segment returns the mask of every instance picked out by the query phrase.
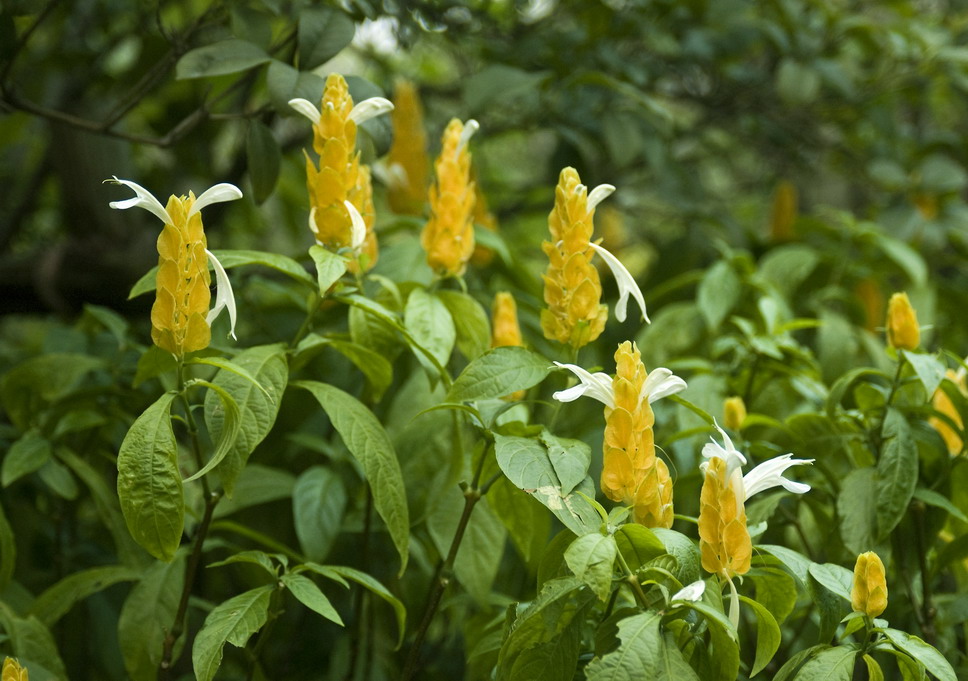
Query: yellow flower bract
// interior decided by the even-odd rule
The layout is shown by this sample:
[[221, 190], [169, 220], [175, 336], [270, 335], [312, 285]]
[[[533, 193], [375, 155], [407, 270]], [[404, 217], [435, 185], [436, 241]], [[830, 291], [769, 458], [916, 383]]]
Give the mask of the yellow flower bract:
[[334, 251], [351, 246], [352, 221], [343, 201], [348, 201], [355, 206], [363, 218], [367, 234], [360, 252], [369, 268], [377, 259], [377, 243], [373, 228], [375, 217], [369, 168], [360, 162], [360, 155], [356, 148], [357, 125], [349, 116], [354, 104], [346, 82], [340, 74], [331, 74], [327, 79], [321, 103], [319, 120], [313, 127], [314, 136], [313, 147], [319, 157], [319, 166], [306, 154], [307, 183], [311, 206], [314, 210], [311, 226], [317, 241], [325, 247]]
[[556, 191], [555, 205], [549, 216], [550, 241], [543, 242], [542, 247], [549, 258], [549, 266], [544, 278], [544, 299], [547, 306], [541, 313], [541, 327], [546, 338], [569, 344], [576, 349], [584, 346], [598, 338], [604, 328], [608, 312], [607, 306], [600, 303], [602, 292], [598, 271], [590, 262], [594, 252], [589, 245], [592, 237], [594, 209], [588, 210], [587, 191], [575, 169], [568, 167], [561, 171]]
[[28, 681], [28, 674], [27, 669], [22, 667], [14, 658], [6, 657], [3, 664], [2, 671], [2, 681]]
[[920, 345], [920, 333], [916, 313], [906, 293], [900, 292], [892, 295], [889, 301], [886, 324], [887, 340], [889, 345], [897, 349], [914, 350]]
[[747, 526], [744, 501], [739, 492], [742, 488], [742, 471], [736, 467], [727, 479], [727, 462], [724, 458], [714, 457], [708, 461], [700, 501], [699, 528], [702, 567], [709, 572], [729, 578], [747, 573], [751, 566], [752, 546]]
[[[503, 291], [496, 293], [492, 307], [492, 335], [491, 348], [507, 346], [523, 346], [523, 340], [518, 319], [516, 302], [510, 292]], [[510, 401], [523, 399], [527, 391], [521, 390], [511, 394], [504, 398]]]
[[427, 137], [424, 127], [423, 111], [416, 87], [408, 81], [402, 80], [396, 84], [393, 101], [394, 108], [391, 114], [393, 133], [393, 142], [387, 157], [387, 167], [399, 169], [389, 185], [388, 198], [391, 209], [397, 213], [412, 215], [422, 214], [427, 195], [429, 168], [430, 163], [427, 151]]
[[165, 225], [157, 241], [159, 256], [159, 267], [156, 280], [156, 299], [151, 310], [152, 338], [157, 346], [179, 357], [206, 348], [212, 338], [207, 316], [211, 299], [208, 260], [205, 250], [207, 246], [200, 213], [188, 217], [195, 200], [194, 193], [185, 197], [171, 196], [166, 207], [172, 222]]
[[[931, 416], [928, 423], [942, 436], [949, 452], [953, 456], [960, 454], [964, 447], [961, 435], [946, 422], [936, 416]], [[932, 399], [932, 407], [937, 411], [946, 416], [954, 422], [960, 430], [963, 430], [963, 421], [951, 398], [939, 387], [935, 392]], [[968, 394], [965, 375], [950, 369], [946, 371], [946, 378], [956, 385], [962, 394]]]
[[853, 575], [853, 584], [851, 592], [851, 601], [852, 609], [856, 612], [861, 612], [872, 618], [876, 617], [883, 613], [887, 605], [887, 589], [884, 564], [875, 552], [866, 552], [859, 555], [856, 562]]
[[429, 266], [440, 276], [457, 276], [463, 274], [474, 248], [473, 215], [475, 200], [474, 184], [470, 179], [471, 156], [466, 144], [460, 145], [465, 126], [460, 120], [452, 119], [443, 133], [441, 151], [435, 163], [436, 183], [430, 187], [430, 217], [421, 234], [421, 243], [426, 253]]

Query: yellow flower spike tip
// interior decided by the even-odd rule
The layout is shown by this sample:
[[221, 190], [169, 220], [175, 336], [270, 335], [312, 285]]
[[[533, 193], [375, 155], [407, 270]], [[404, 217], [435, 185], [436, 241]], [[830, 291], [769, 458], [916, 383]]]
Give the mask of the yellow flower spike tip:
[[[518, 319], [516, 302], [509, 292], [501, 291], [496, 294], [492, 306], [492, 335], [491, 348], [507, 346], [524, 346]], [[506, 396], [505, 399], [511, 401], [521, 400], [525, 397], [526, 391], [522, 390]]]
[[311, 205], [309, 226], [318, 244], [333, 251], [352, 246], [352, 224], [343, 202], [349, 200], [363, 217], [369, 231], [363, 252], [367, 267], [373, 267], [377, 257], [377, 243], [372, 231], [374, 218], [369, 168], [360, 162], [360, 154], [356, 149], [357, 126], [367, 120], [391, 111], [394, 105], [384, 98], [374, 97], [354, 105], [345, 80], [338, 74], [331, 74], [326, 81], [320, 109], [305, 99], [290, 99], [290, 106], [313, 123], [313, 147], [319, 158], [318, 167], [306, 153], [307, 186]]
[[863, 613], [872, 619], [883, 613], [886, 608], [888, 596], [884, 564], [875, 552], [866, 552], [859, 555], [856, 562], [853, 575], [853, 584], [851, 592], [851, 603], [853, 611]]
[[[156, 345], [178, 357], [207, 347], [211, 339], [211, 323], [223, 309], [228, 309], [231, 325], [230, 334], [234, 337], [236, 309], [232, 288], [224, 268], [207, 247], [200, 211], [207, 205], [242, 198], [241, 190], [228, 183], [216, 184], [196, 198], [191, 192], [186, 196], [171, 196], [165, 208], [145, 189], [136, 183], [116, 178], [107, 181], [124, 185], [136, 192], [134, 198], [110, 203], [111, 208], [122, 209], [139, 207], [149, 211], [165, 223], [158, 238], [159, 266], [156, 282], [156, 299], [151, 311], [152, 339]], [[211, 300], [209, 262], [215, 271], [217, 288], [215, 306], [209, 310]]]
[[[929, 417], [929, 423], [942, 437], [950, 454], [954, 457], [963, 451], [964, 444], [959, 433], [955, 430], [944, 420], [935, 416]], [[932, 407], [937, 411], [950, 419], [957, 425], [959, 429], [963, 430], [963, 422], [950, 397], [939, 387], [935, 392], [932, 399]], [[968, 389], [965, 372], [948, 369], [946, 373], [946, 378], [956, 385], [962, 394], [968, 396]]]
[[422, 215], [427, 196], [430, 161], [427, 150], [427, 137], [424, 127], [423, 111], [416, 87], [407, 80], [399, 80], [396, 85], [393, 99], [394, 107], [391, 117], [394, 139], [387, 156], [388, 178], [388, 200], [392, 210], [399, 214]]
[[602, 491], [608, 498], [632, 506], [634, 520], [649, 527], [670, 527], [673, 521], [672, 482], [667, 466], [656, 456], [653, 431], [654, 419], [651, 403], [686, 388], [686, 383], [666, 368], [659, 368], [647, 373], [636, 344], [627, 341], [619, 346], [615, 354], [617, 369], [614, 379], [601, 372], [591, 373], [576, 365], [556, 363], [559, 367], [572, 371], [581, 381], [577, 386], [553, 394], [554, 399], [564, 402], [573, 401], [584, 394], [605, 404], [606, 427], [603, 448]]
[[916, 313], [906, 293], [900, 292], [892, 295], [888, 303], [888, 308], [886, 324], [887, 342], [892, 348], [907, 350], [915, 350], [920, 344], [920, 333]]
[[593, 230], [594, 208], [589, 209], [586, 190], [575, 168], [567, 167], [561, 171], [556, 191], [555, 205], [549, 216], [550, 241], [543, 242], [542, 247], [549, 259], [549, 266], [544, 278], [544, 298], [547, 308], [541, 311], [541, 326], [546, 338], [569, 344], [576, 350], [597, 339], [603, 330], [608, 313], [608, 306], [601, 303], [602, 290], [598, 270], [590, 263], [594, 254], [590, 246]]
[[739, 431], [747, 415], [746, 407], [742, 397], [736, 396], [727, 398], [724, 402], [724, 426], [734, 431]]
[[28, 681], [28, 674], [27, 669], [22, 667], [14, 658], [6, 657], [3, 664], [2, 671], [2, 681]]
[[471, 156], [468, 149], [468, 141], [479, 127], [476, 121], [470, 120], [465, 124], [457, 119], [452, 119], [443, 133], [441, 151], [435, 163], [436, 182], [430, 187], [430, 217], [421, 234], [421, 243], [427, 255], [428, 264], [437, 275], [444, 277], [462, 275], [474, 248], [473, 215], [475, 199], [474, 185], [470, 178]]
[[790, 182], [782, 179], [777, 185], [774, 193], [770, 219], [770, 236], [772, 241], [788, 241], [794, 238], [793, 228], [798, 215], [798, 195], [796, 187]]

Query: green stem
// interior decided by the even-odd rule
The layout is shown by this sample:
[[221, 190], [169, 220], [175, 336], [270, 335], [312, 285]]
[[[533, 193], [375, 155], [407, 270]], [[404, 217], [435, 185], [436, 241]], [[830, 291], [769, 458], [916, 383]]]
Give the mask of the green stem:
[[899, 356], [895, 374], [890, 391], [886, 400], [884, 408], [884, 414], [879, 424], [878, 429], [875, 435], [873, 444], [874, 452], [879, 460], [884, 437], [884, 429], [888, 413], [900, 383], [901, 376], [904, 364], [904, 358]]
[[631, 570], [620, 550], [616, 555], [619, 563], [626, 576], [625, 580], [629, 585], [636, 599], [642, 608], [647, 608], [648, 604], [645, 594], [639, 582], [637, 577]]
[[291, 350], [296, 348], [299, 343], [308, 333], [312, 326], [312, 320], [322, 301], [318, 294], [314, 294], [308, 307], [307, 313], [301, 325], [289, 345]]
[[915, 538], [921, 576], [922, 594], [921, 608], [923, 625], [922, 629], [924, 640], [932, 646], [936, 646], [936, 633], [934, 625], [935, 608], [932, 603], [932, 593], [931, 580], [927, 564], [925, 541], [925, 507], [923, 502], [915, 501], [911, 507], [914, 512], [914, 518], [916, 526]]
[[[354, 628], [356, 632], [350, 642], [350, 657], [346, 679], [350, 681], [355, 678], [357, 663], [360, 657], [360, 651], [366, 632], [366, 619], [364, 611], [366, 589], [358, 588], [355, 593], [354, 608], [357, 617]], [[373, 497], [371, 488], [367, 484], [366, 493], [366, 500], [364, 514], [364, 525], [362, 539], [362, 545], [360, 549], [361, 571], [369, 573], [369, 536], [371, 532]]]

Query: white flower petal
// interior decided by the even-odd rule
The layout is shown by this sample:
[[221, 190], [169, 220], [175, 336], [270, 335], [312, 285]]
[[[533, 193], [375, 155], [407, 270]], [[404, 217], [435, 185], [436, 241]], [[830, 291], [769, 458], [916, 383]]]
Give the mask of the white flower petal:
[[761, 463], [744, 476], [745, 495], [746, 499], [757, 493], [774, 487], [781, 486], [788, 491], [800, 494], [804, 493], [810, 489], [809, 485], [786, 479], [782, 475], [786, 469], [797, 465], [812, 464], [813, 459], [793, 459], [791, 454], [785, 454]]
[[214, 203], [225, 202], [240, 199], [243, 195], [239, 188], [229, 183], [220, 183], [210, 188], [197, 197], [189, 212], [188, 217], [190, 218], [197, 213], [203, 208]]
[[671, 601], [682, 600], [692, 601], [694, 602], [700, 600], [705, 590], [706, 584], [704, 580], [698, 580], [684, 587], [671, 597]]
[[140, 207], [152, 213], [166, 224], [172, 224], [173, 222], [163, 205], [149, 192], [135, 182], [120, 179], [113, 175], [112, 180], [105, 181], [124, 185], [131, 189], [136, 193], [136, 197], [126, 200], [109, 202], [109, 207], [116, 209], [127, 209], [133, 207]]
[[554, 362], [558, 367], [570, 370], [580, 379], [579, 385], [553, 394], [553, 398], [562, 402], [573, 401], [582, 396], [587, 396], [597, 400], [610, 407], [614, 407], [614, 401], [611, 377], [602, 372], [591, 373], [577, 365]]
[[358, 125], [364, 122], [393, 110], [394, 106], [390, 101], [382, 97], [371, 97], [356, 104], [348, 115], [349, 119], [354, 121]]
[[344, 204], [350, 216], [351, 222], [351, 245], [352, 249], [357, 250], [362, 246], [366, 238], [366, 226], [361, 215], [358, 210], [351, 202], [344, 200]]
[[236, 313], [236, 303], [230, 281], [224, 268], [212, 252], [206, 249], [206, 253], [214, 268], [216, 279], [216, 301], [206, 320], [210, 326], [223, 309], [227, 308], [230, 321], [230, 335], [237, 340], [235, 335]]
[[608, 184], [601, 184], [596, 187], [588, 194], [587, 201], [587, 208], [589, 212], [593, 211], [601, 201], [608, 197], [616, 190], [615, 186]]
[[635, 299], [641, 310], [643, 319], [647, 322], [651, 323], [646, 311], [646, 307], [643, 295], [638, 285], [625, 266], [612, 254], [600, 245], [593, 243], [588, 244], [601, 256], [612, 272], [618, 286], [620, 295], [615, 307], [615, 316], [620, 322], [624, 322], [626, 317], [626, 310], [629, 294]]
[[650, 404], [662, 398], [679, 392], [687, 387], [686, 382], [681, 378], [673, 374], [669, 369], [663, 367], [659, 367], [649, 372], [641, 390], [640, 401], [647, 398]]
[[727, 463], [727, 477], [736, 469], [747, 463], [745, 456], [737, 450], [728, 435], [714, 420], [714, 425], [721, 435], [724, 441], [725, 447], [721, 446], [713, 440], [705, 445], [702, 450], [702, 456], [706, 458], [718, 457], [724, 459]]
[[463, 129], [458, 142], [456, 150], [456, 154], [459, 155], [463, 149], [468, 143], [471, 138], [479, 129], [479, 124], [475, 119], [470, 119], [463, 124]]
[[303, 115], [313, 123], [314, 125], [318, 123], [321, 117], [320, 111], [316, 107], [316, 106], [307, 100], [302, 98], [295, 98], [288, 101], [288, 103], [294, 110]]
[[[408, 174], [404, 166], [399, 163], [395, 162], [386, 167], [384, 181], [387, 186], [392, 187], [404, 187], [408, 186], [409, 182]], [[377, 166], [373, 166], [375, 171]]]

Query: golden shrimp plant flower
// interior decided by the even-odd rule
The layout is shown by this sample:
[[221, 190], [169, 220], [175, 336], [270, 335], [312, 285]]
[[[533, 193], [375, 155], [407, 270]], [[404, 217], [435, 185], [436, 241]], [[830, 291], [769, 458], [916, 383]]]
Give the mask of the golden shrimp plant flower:
[[574, 168], [566, 167], [561, 172], [556, 190], [555, 205], [548, 218], [551, 240], [543, 242], [542, 247], [549, 259], [549, 266], [544, 278], [544, 297], [547, 307], [541, 314], [541, 325], [546, 338], [569, 344], [577, 349], [596, 339], [603, 330], [608, 311], [607, 306], [600, 303], [602, 291], [598, 272], [590, 263], [597, 253], [610, 269], [619, 288], [619, 298], [615, 308], [616, 319], [625, 322], [629, 297], [633, 297], [640, 308], [643, 320], [649, 322], [643, 294], [628, 269], [611, 252], [592, 240], [594, 212], [598, 204], [616, 190], [609, 184], [601, 184], [589, 192]]
[[886, 582], [885, 569], [882, 561], [875, 552], [870, 551], [858, 555], [854, 568], [851, 595], [851, 603], [853, 611], [863, 613], [868, 617], [873, 619], [883, 613], [887, 605], [888, 594]]
[[28, 672], [26, 668], [21, 666], [18, 661], [10, 657], [6, 657], [2, 667], [2, 681], [28, 681]]
[[475, 199], [474, 184], [470, 177], [471, 157], [467, 144], [479, 127], [478, 122], [472, 119], [464, 123], [457, 119], [451, 119], [443, 134], [441, 152], [434, 164], [436, 179], [429, 192], [430, 217], [421, 234], [421, 244], [427, 254], [428, 264], [437, 275], [444, 277], [462, 275], [474, 249], [473, 214]]
[[732, 596], [729, 615], [734, 625], [738, 625], [739, 601], [733, 578], [749, 572], [752, 553], [752, 544], [747, 526], [745, 503], [752, 495], [779, 486], [793, 493], [804, 494], [811, 486], [782, 477], [783, 473], [792, 466], [812, 463], [814, 459], [793, 459], [790, 453], [765, 461], [743, 475], [742, 466], [746, 464], [746, 458], [738, 451], [725, 431], [715, 424], [723, 440], [723, 446], [713, 440], [704, 446], [701, 454], [708, 460], [700, 464], [704, 477], [700, 500], [699, 531], [702, 566], [706, 570], [723, 578], [728, 582]]
[[388, 201], [392, 210], [398, 214], [421, 215], [427, 195], [430, 160], [427, 151], [427, 137], [424, 127], [423, 111], [417, 89], [410, 81], [400, 80], [395, 87], [391, 117], [393, 132], [393, 141], [387, 156]]
[[577, 386], [553, 394], [555, 399], [566, 403], [584, 395], [602, 402], [605, 406], [606, 425], [603, 443], [603, 466], [600, 483], [602, 491], [609, 499], [631, 506], [634, 520], [648, 527], [671, 527], [673, 519], [672, 480], [665, 462], [656, 455], [653, 428], [655, 419], [650, 403], [686, 388], [686, 382], [662, 367], [647, 373], [636, 344], [627, 341], [619, 345], [615, 354], [616, 374], [613, 378], [601, 372], [591, 373], [576, 365], [556, 363], [559, 367], [572, 371], [581, 381]]
[[289, 101], [290, 106], [313, 123], [313, 147], [319, 158], [318, 167], [306, 153], [307, 183], [310, 200], [309, 226], [318, 244], [334, 251], [351, 245], [353, 225], [351, 216], [347, 214], [344, 202], [350, 201], [363, 218], [367, 231], [365, 245], [360, 251], [366, 258], [366, 267], [373, 266], [377, 257], [377, 244], [373, 229], [375, 212], [373, 206], [371, 177], [369, 167], [360, 162], [360, 153], [356, 149], [357, 127], [364, 122], [392, 110], [394, 105], [383, 97], [374, 97], [354, 104], [345, 80], [338, 74], [332, 74], [327, 78], [320, 109], [306, 99], [296, 98]]
[[[110, 207], [117, 209], [142, 208], [152, 213], [165, 224], [158, 238], [159, 265], [156, 281], [156, 299], [152, 309], [152, 338], [156, 345], [178, 357], [207, 347], [211, 339], [211, 324], [224, 308], [228, 312], [231, 326], [230, 335], [235, 339], [236, 306], [231, 284], [223, 266], [207, 247], [200, 211], [208, 205], [239, 199], [243, 193], [235, 186], [228, 183], [217, 184], [196, 197], [191, 191], [187, 196], [172, 196], [164, 207], [151, 193], [136, 183], [114, 177], [110, 182], [126, 186], [135, 192], [134, 198], [109, 203]], [[216, 298], [214, 306], [209, 310], [211, 300], [209, 262], [214, 269], [216, 281]]]
[[897, 349], [914, 350], [920, 345], [920, 331], [915, 311], [906, 293], [900, 292], [892, 295], [888, 303], [888, 308], [886, 324], [887, 341], [890, 346]]

